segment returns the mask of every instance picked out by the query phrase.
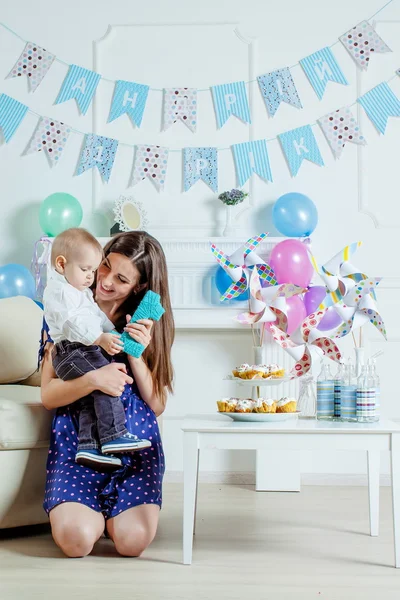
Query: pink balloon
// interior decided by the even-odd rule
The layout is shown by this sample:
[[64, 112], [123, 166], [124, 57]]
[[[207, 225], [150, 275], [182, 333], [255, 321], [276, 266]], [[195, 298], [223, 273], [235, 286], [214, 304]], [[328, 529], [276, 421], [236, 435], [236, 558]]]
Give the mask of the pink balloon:
[[298, 296], [293, 296], [286, 299], [286, 303], [287, 313], [288, 320], [287, 333], [290, 334], [296, 329], [307, 316], [306, 309], [304, 305], [303, 300]]
[[313, 273], [313, 267], [310, 261], [306, 245], [295, 239], [287, 239], [277, 244], [272, 251], [269, 259], [269, 263], [275, 273], [278, 283], [291, 283], [303, 287], [307, 287], [311, 280]]
[[342, 322], [342, 318], [338, 314], [333, 307], [329, 307], [327, 312], [317, 327], [318, 331], [328, 331], [337, 328]]

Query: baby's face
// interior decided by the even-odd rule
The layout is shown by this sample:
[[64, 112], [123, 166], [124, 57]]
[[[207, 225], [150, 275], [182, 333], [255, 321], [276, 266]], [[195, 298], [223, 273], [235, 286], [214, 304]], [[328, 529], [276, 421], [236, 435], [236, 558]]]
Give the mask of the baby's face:
[[102, 254], [90, 246], [89, 247], [85, 247], [78, 253], [76, 255], [73, 260], [67, 261], [64, 268], [64, 275], [69, 284], [78, 290], [83, 291], [92, 285], [95, 273], [101, 262], [102, 258]]

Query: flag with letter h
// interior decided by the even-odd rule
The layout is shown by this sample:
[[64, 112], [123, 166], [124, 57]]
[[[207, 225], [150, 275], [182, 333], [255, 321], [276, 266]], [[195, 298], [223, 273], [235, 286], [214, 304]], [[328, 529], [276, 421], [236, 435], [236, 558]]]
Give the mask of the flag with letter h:
[[128, 81], [118, 80], [115, 85], [114, 94], [108, 120], [109, 123], [126, 113], [129, 115], [132, 121], [137, 127], [141, 126], [142, 119], [149, 91], [149, 86]]

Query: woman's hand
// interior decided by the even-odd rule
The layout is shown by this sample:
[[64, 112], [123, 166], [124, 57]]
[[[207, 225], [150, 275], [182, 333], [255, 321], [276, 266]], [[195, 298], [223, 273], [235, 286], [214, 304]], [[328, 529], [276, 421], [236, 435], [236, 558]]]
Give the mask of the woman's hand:
[[130, 336], [134, 340], [142, 345], [146, 348], [149, 344], [151, 340], [151, 330], [153, 326], [153, 321], [149, 319], [143, 319], [139, 320], [135, 323], [130, 323], [131, 315], [126, 315], [127, 324], [124, 329]]
[[111, 396], [118, 397], [123, 393], [125, 384], [133, 384], [133, 379], [127, 373], [125, 364], [121, 363], [110, 363], [110, 364], [89, 373], [93, 378], [94, 389], [97, 389]]

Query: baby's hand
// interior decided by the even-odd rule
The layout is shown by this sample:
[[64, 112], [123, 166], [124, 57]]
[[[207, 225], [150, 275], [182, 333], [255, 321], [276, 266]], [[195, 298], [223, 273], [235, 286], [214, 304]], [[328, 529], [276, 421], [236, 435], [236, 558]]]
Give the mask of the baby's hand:
[[120, 335], [109, 333], [102, 333], [99, 337], [94, 343], [100, 346], [110, 355], [115, 355], [119, 353], [123, 350], [123, 344], [120, 339]]

